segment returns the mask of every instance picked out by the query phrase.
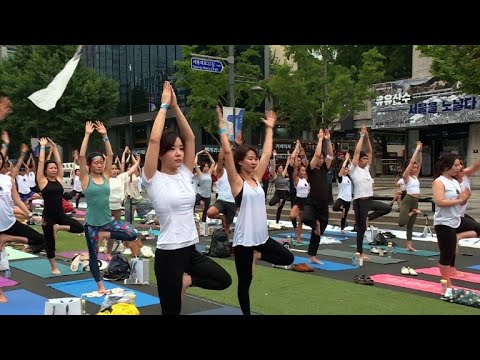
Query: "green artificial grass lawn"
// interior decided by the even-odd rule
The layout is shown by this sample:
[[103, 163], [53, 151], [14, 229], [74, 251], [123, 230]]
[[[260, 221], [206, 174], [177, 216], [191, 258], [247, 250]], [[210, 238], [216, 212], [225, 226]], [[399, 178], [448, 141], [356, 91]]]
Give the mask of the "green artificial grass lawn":
[[[374, 286], [367, 286], [320, 276], [277, 269], [257, 264], [256, 271], [250, 290], [251, 310], [256, 313], [262, 314], [291, 315], [337, 314], [348, 315], [398, 315], [402, 314], [421, 315], [468, 315], [473, 314], [480, 315], [479, 309], [455, 304], [450, 304], [440, 300], [398, 291], [391, 290]], [[239, 307], [237, 296], [237, 278], [234, 261], [226, 259], [214, 259], [228, 271], [232, 278], [233, 282], [229, 288], [223, 291], [213, 291], [196, 288], [188, 288], [187, 294], [199, 297], [227, 305]], [[56, 248], [57, 252], [87, 249], [85, 237], [59, 231]], [[150, 283], [155, 284], [156, 280], [153, 268], [153, 259], [150, 263]], [[40, 231], [41, 227], [34, 227]]]

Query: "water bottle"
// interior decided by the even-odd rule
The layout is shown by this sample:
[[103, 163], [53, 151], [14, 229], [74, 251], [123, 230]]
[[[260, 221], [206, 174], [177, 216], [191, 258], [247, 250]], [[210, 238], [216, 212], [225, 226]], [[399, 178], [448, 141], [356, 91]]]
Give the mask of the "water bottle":
[[283, 269], [288, 270], [289, 267], [288, 266], [284, 266], [280, 265], [272, 264], [272, 267], [275, 268], [279, 268]]
[[11, 271], [10, 269], [6, 269], [4, 275], [5, 278], [9, 279], [11, 276]]
[[83, 299], [81, 299], [81, 315], [86, 315], [86, 301]]
[[292, 244], [292, 236], [288, 235], [287, 237], [287, 241], [291, 246]]
[[128, 295], [128, 303], [131, 304], [135, 305], [136, 303], [136, 294], [134, 293], [132, 293]]
[[443, 279], [442, 280], [441, 278], [440, 283], [441, 288], [440, 293], [442, 297], [444, 296], [447, 290], [447, 280]]
[[388, 242], [387, 249], [387, 255], [390, 259], [392, 257], [393, 249], [392, 242]]

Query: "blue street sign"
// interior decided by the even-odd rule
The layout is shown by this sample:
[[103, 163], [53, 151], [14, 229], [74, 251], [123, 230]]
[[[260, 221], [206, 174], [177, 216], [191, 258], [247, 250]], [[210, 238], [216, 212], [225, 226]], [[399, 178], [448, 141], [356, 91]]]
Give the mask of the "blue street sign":
[[192, 57], [191, 60], [191, 69], [196, 70], [212, 72], [217, 73], [221, 73], [223, 70], [223, 65], [221, 61], [202, 58], [198, 58]]

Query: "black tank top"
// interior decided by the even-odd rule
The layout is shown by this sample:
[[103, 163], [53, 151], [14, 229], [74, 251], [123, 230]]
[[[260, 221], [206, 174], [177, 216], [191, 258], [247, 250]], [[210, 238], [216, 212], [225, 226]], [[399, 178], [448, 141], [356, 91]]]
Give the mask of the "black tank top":
[[44, 189], [41, 191], [44, 202], [43, 218], [55, 218], [59, 215], [64, 214], [63, 206], [62, 201], [64, 191], [63, 187], [58, 180], [53, 181], [47, 180], [48, 182]]

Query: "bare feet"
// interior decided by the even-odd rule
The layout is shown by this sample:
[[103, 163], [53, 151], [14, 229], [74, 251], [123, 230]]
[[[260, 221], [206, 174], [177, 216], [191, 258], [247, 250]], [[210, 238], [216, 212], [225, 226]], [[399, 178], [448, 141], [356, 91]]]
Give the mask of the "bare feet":
[[365, 259], [363, 260], [367, 260], [370, 258], [364, 254], [363, 252], [360, 256], [360, 258]]
[[298, 238], [295, 240], [297, 244], [303, 244], [303, 240], [302, 242], [301, 238]]
[[58, 268], [54, 268], [53, 270], [52, 268], [52, 274], [56, 275], [60, 275], [61, 273]]
[[191, 286], [192, 284], [192, 279], [190, 275], [186, 273], [183, 274], [182, 285], [182, 294], [181, 292], [182, 298], [182, 302], [184, 301], [186, 293], [187, 288]]
[[418, 209], [412, 209], [410, 213], [409, 212], [409, 216], [411, 216], [415, 214], [418, 214], [416, 215], [423, 213]]
[[254, 254], [252, 264], [252, 277], [255, 276], [256, 268], [255, 270], [256, 261], [261, 259], [261, 253], [255, 250], [254, 249]]
[[322, 262], [315, 257], [317, 256], [310, 256], [309, 260], [311, 264], [312, 263], [319, 264], [319, 265], [323, 265], [323, 262]]
[[102, 281], [98, 282], [97, 283], [97, 289], [98, 293], [102, 294], [106, 294], [107, 292], [104, 286]]
[[405, 249], [408, 251], [414, 252], [417, 251], [417, 250], [410, 246], [409, 246]]
[[7, 303], [8, 301], [7, 297], [3, 294], [4, 293], [0, 291], [0, 303]]
[[341, 233], [347, 233], [348, 231], [344, 229], [343, 230], [342, 228]]

